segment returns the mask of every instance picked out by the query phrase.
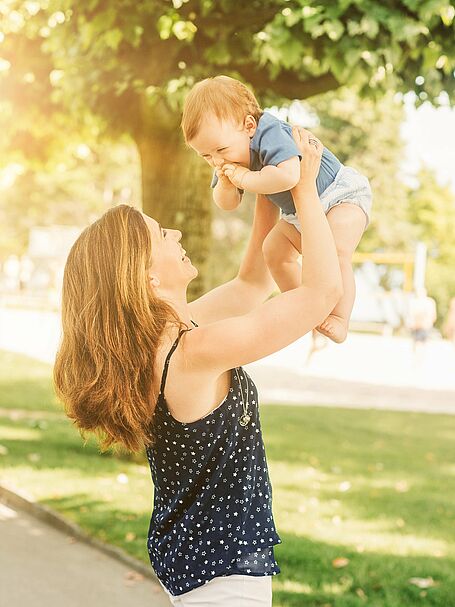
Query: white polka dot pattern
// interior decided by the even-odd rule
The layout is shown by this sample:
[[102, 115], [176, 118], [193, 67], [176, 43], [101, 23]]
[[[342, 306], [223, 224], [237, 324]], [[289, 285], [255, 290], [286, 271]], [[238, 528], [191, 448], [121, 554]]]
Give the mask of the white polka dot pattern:
[[159, 578], [172, 595], [183, 594], [218, 576], [236, 574], [259, 576], [274, 575], [280, 571], [273, 555], [273, 546], [281, 542], [275, 528], [272, 511], [272, 494], [260, 424], [256, 387], [248, 375], [251, 420], [245, 428], [238, 423], [243, 413], [241, 391], [246, 373], [241, 367], [237, 369], [241, 383], [232, 371], [229, 392], [221, 404], [207, 416], [191, 423], [180, 423], [171, 416], [164, 397], [164, 381], [154, 415], [155, 444], [147, 452], [154, 484], [154, 508], [150, 524], [147, 546], [151, 562]]

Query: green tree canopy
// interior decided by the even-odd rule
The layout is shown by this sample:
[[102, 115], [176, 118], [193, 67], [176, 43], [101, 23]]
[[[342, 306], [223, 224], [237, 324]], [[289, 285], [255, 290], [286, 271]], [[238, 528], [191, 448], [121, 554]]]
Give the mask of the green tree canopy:
[[115, 145], [88, 145], [67, 146], [65, 153], [56, 160], [51, 171], [45, 171], [31, 165], [20, 168], [14, 186], [4, 190], [0, 198], [0, 224], [2, 228], [2, 236], [0, 240], [0, 262], [11, 253], [21, 255], [27, 250], [30, 228], [37, 226], [48, 226], [56, 224], [82, 226], [95, 219], [114, 204], [129, 202], [138, 199], [140, 192], [140, 179], [137, 152], [131, 143], [120, 142]]
[[454, 94], [455, 41], [454, 8], [448, 0], [410, 0], [382, 3], [365, 0], [332, 0], [322, 3], [312, 0], [254, 0], [240, 5], [233, 0], [150, 0], [144, 3], [131, 0], [30, 0], [23, 2], [12, 0], [0, 3], [2, 43], [1, 48], [2, 92], [1, 107], [5, 137], [9, 150], [44, 159], [75, 132], [82, 137], [127, 133], [136, 141], [142, 162], [143, 210], [156, 216], [163, 223], [183, 226], [188, 237], [185, 244], [199, 265], [206, 257], [211, 208], [207, 169], [185, 151], [179, 130], [180, 105], [187, 90], [198, 79], [221, 72], [239, 77], [251, 85], [262, 101], [304, 98], [345, 85], [356, 86], [362, 96], [380, 96], [387, 90], [416, 91], [420, 99], [435, 101], [442, 90]]
[[147, 127], [167, 129], [171, 124], [155, 121], [152, 109], [164, 101], [172, 113], [178, 113], [180, 98], [196, 79], [225, 71], [235, 73], [252, 85], [258, 94], [301, 99], [347, 84], [356, 85], [364, 95], [377, 95], [389, 90], [414, 91], [423, 99], [435, 100], [443, 89], [451, 95], [454, 91], [455, 47], [454, 7], [448, 0], [407, 0], [403, 2], [379, 3], [368, 0], [333, 0], [322, 4], [311, 0], [255, 0], [240, 6], [232, 0], [185, 0], [137, 2], [130, 0], [76, 2], [69, 0], [48, 0], [19, 2], [12, 0], [3, 7], [2, 31], [5, 38], [1, 50], [6, 74], [6, 93], [20, 105], [16, 109], [24, 115], [40, 110], [57, 115], [62, 108], [87, 109], [104, 119], [104, 126], [140, 137]]
[[402, 160], [405, 153], [405, 147], [400, 135], [401, 125], [404, 119], [404, 109], [402, 103], [396, 99], [393, 93], [386, 93], [380, 100], [361, 99], [352, 90], [345, 88], [313, 98], [308, 102], [318, 116], [321, 125], [314, 130], [327, 147], [334, 151], [341, 161], [356, 168], [370, 179], [373, 192], [373, 210], [370, 226], [361, 240], [360, 249], [365, 251], [384, 250], [396, 250], [407, 251], [411, 247], [414, 233], [408, 212], [408, 188], [400, 177]]
[[455, 266], [455, 196], [449, 185], [440, 185], [432, 171], [422, 168], [417, 175], [418, 183], [410, 193], [408, 211], [409, 219], [414, 225], [417, 238], [425, 243], [428, 249], [428, 264], [426, 276], [429, 293], [437, 299], [440, 322], [445, 316], [449, 306], [450, 299], [455, 296], [455, 274], [453, 270]]

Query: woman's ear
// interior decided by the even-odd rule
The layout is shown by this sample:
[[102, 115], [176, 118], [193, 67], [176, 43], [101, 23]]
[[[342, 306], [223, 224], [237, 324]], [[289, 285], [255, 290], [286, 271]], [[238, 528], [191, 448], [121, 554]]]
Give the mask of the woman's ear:
[[257, 123], [255, 118], [251, 115], [247, 115], [245, 118], [244, 123], [244, 127], [248, 135], [251, 137], [253, 136], [255, 132], [257, 127]]
[[149, 276], [151, 285], [155, 288], [159, 287], [160, 286], [160, 282], [159, 278], [153, 275], [151, 275]]

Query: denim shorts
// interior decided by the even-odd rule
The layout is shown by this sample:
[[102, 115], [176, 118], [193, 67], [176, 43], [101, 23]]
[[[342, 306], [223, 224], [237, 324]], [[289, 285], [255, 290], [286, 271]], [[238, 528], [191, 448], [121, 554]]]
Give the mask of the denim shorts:
[[[369, 181], [366, 177], [353, 168], [348, 166], [342, 166], [336, 175], [334, 180], [320, 196], [320, 200], [326, 214], [334, 207], [345, 202], [353, 204], [360, 207], [364, 211], [366, 218], [366, 227], [368, 226], [371, 217], [372, 199], [372, 193]], [[300, 223], [296, 214], [286, 214], [282, 213], [282, 219], [291, 224], [301, 231]]]

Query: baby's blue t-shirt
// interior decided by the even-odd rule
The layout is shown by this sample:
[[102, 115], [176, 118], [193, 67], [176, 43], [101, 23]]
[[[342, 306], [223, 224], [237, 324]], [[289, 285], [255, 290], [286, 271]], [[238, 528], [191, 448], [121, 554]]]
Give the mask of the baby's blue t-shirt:
[[[292, 128], [288, 123], [277, 118], [268, 112], [264, 112], [260, 119], [255, 133], [250, 142], [250, 170], [259, 171], [265, 166], [272, 165], [276, 166], [282, 162], [296, 156], [302, 157], [292, 135]], [[320, 169], [316, 181], [317, 191], [320, 196], [334, 180], [342, 164], [333, 153], [324, 146]], [[296, 212], [292, 196], [289, 191], [265, 195], [286, 214], [295, 214]], [[218, 180], [214, 173], [211, 186], [215, 187]]]

